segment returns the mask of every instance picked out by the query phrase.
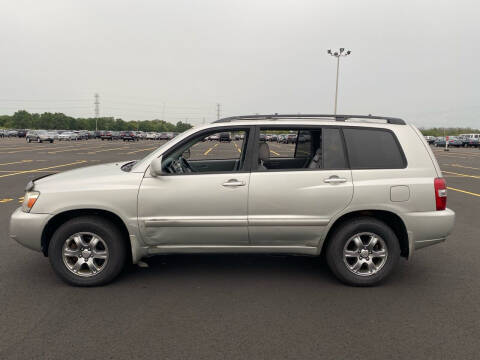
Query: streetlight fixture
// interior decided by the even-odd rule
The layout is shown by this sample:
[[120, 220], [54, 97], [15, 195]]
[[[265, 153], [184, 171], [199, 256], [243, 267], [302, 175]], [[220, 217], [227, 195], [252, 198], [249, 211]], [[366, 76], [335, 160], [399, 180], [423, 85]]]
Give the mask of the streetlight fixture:
[[338, 88], [339, 70], [339, 66], [340, 58], [343, 57], [347, 56], [351, 54], [351, 51], [344, 48], [339, 48], [338, 50], [334, 50], [328, 49], [327, 52], [328, 54], [337, 58], [337, 62], [336, 83], [335, 100], [334, 111], [335, 116], [337, 112], [337, 106]]

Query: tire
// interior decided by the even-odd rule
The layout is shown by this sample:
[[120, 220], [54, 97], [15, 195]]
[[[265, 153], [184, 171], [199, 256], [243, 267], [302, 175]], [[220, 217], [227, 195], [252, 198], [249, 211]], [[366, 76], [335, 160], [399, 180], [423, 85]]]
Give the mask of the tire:
[[[81, 216], [83, 217], [74, 218], [61, 225], [54, 233], [49, 244], [48, 251], [49, 260], [54, 271], [62, 280], [69, 284], [77, 286], [99, 286], [104, 285], [110, 282], [119, 275], [125, 265], [127, 252], [125, 244], [122, 239], [122, 235], [115, 225], [103, 218], [95, 216]], [[89, 235], [94, 234], [98, 239], [96, 247], [96, 251], [80, 251], [81, 248], [75, 246], [78, 240], [74, 241], [71, 235], [85, 233], [81, 235], [82, 242], [77, 243], [90, 246], [92, 239]], [[63, 257], [64, 245], [68, 250], [75, 252], [79, 256]], [[95, 261], [97, 272], [92, 274], [91, 268], [87, 262], [83, 263], [83, 261]], [[76, 273], [68, 267], [77, 265], [75, 263], [81, 263], [79, 271]], [[103, 262], [98, 256], [103, 256], [108, 256]], [[75, 248], [72, 251], [72, 244]], [[87, 260], [83, 259], [85, 255]], [[87, 256], [90, 252], [91, 256]]]
[[26, 141], [28, 142], [26, 143], [28, 143], [32, 142], [31, 141], [30, 137], [29, 139], [28, 137]]
[[53, 143], [54, 141], [55, 140], [50, 140], [50, 143]]
[[[326, 257], [327, 263], [331, 271], [338, 279], [346, 284], [354, 286], [373, 286], [380, 283], [391, 274], [399, 260], [400, 254], [400, 250], [399, 241], [392, 229], [383, 222], [371, 217], [360, 217], [345, 223], [335, 231], [326, 247]], [[375, 236], [377, 240], [375, 247], [373, 247], [373, 253], [381, 254], [383, 247], [386, 251], [386, 256], [382, 257], [377, 257], [370, 255], [368, 247], [363, 244], [368, 244], [371, 235]], [[355, 239], [357, 234], [361, 234], [362, 248], [365, 253], [358, 253]], [[368, 262], [376, 264], [374, 272], [370, 275]], [[350, 269], [358, 264], [362, 264], [358, 270], [361, 275]], [[344, 255], [345, 251], [355, 256]]]
[[39, 138], [37, 138], [37, 143], [42, 143], [42, 140]]

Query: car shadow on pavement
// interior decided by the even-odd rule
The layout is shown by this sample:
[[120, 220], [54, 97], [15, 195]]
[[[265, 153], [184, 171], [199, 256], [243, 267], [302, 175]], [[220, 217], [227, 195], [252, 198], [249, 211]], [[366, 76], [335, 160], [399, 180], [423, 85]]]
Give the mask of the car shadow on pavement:
[[282, 255], [218, 254], [190, 254], [186, 255], [164, 255], [152, 257], [144, 260], [149, 266], [145, 268], [134, 265], [128, 266], [121, 276], [117, 281], [124, 282], [134, 281], [142, 279], [150, 279], [171, 277], [197, 280], [203, 278], [207, 281], [212, 275], [216, 278], [223, 277], [229, 280], [239, 280], [246, 281], [250, 279], [266, 278], [277, 279], [298, 279], [318, 281], [329, 283], [336, 283], [337, 281], [330, 272], [321, 257], [294, 256]]

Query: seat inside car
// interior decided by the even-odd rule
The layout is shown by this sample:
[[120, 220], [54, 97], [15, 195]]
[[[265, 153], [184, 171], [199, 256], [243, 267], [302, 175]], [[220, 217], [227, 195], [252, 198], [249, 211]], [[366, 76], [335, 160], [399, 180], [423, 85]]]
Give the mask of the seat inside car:
[[320, 167], [321, 165], [322, 151], [321, 147], [316, 150], [315, 154], [310, 162], [308, 166], [309, 169], [316, 169]]
[[270, 150], [268, 144], [265, 142], [261, 142], [259, 146], [258, 169], [257, 167], [258, 170], [268, 170], [268, 168], [263, 164], [270, 159]]

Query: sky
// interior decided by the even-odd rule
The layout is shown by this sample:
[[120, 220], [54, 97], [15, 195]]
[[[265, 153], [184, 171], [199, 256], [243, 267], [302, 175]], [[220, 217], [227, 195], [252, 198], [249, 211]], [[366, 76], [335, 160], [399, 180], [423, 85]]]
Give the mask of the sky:
[[333, 113], [335, 91], [336, 59], [327, 54], [327, 50], [343, 47], [352, 51], [351, 55], [340, 60], [338, 113], [383, 115], [401, 117], [419, 126], [456, 126], [480, 128], [480, 75], [479, 66], [480, 2], [464, 0], [350, 0], [97, 0], [0, 0], [0, 114], [12, 114], [17, 110], [62, 112], [75, 117], [94, 117], [94, 93], [100, 96], [100, 116], [112, 116], [129, 120], [164, 119], [172, 122], [183, 121], [198, 124], [216, 119], [218, 102], [221, 117], [257, 113]]

